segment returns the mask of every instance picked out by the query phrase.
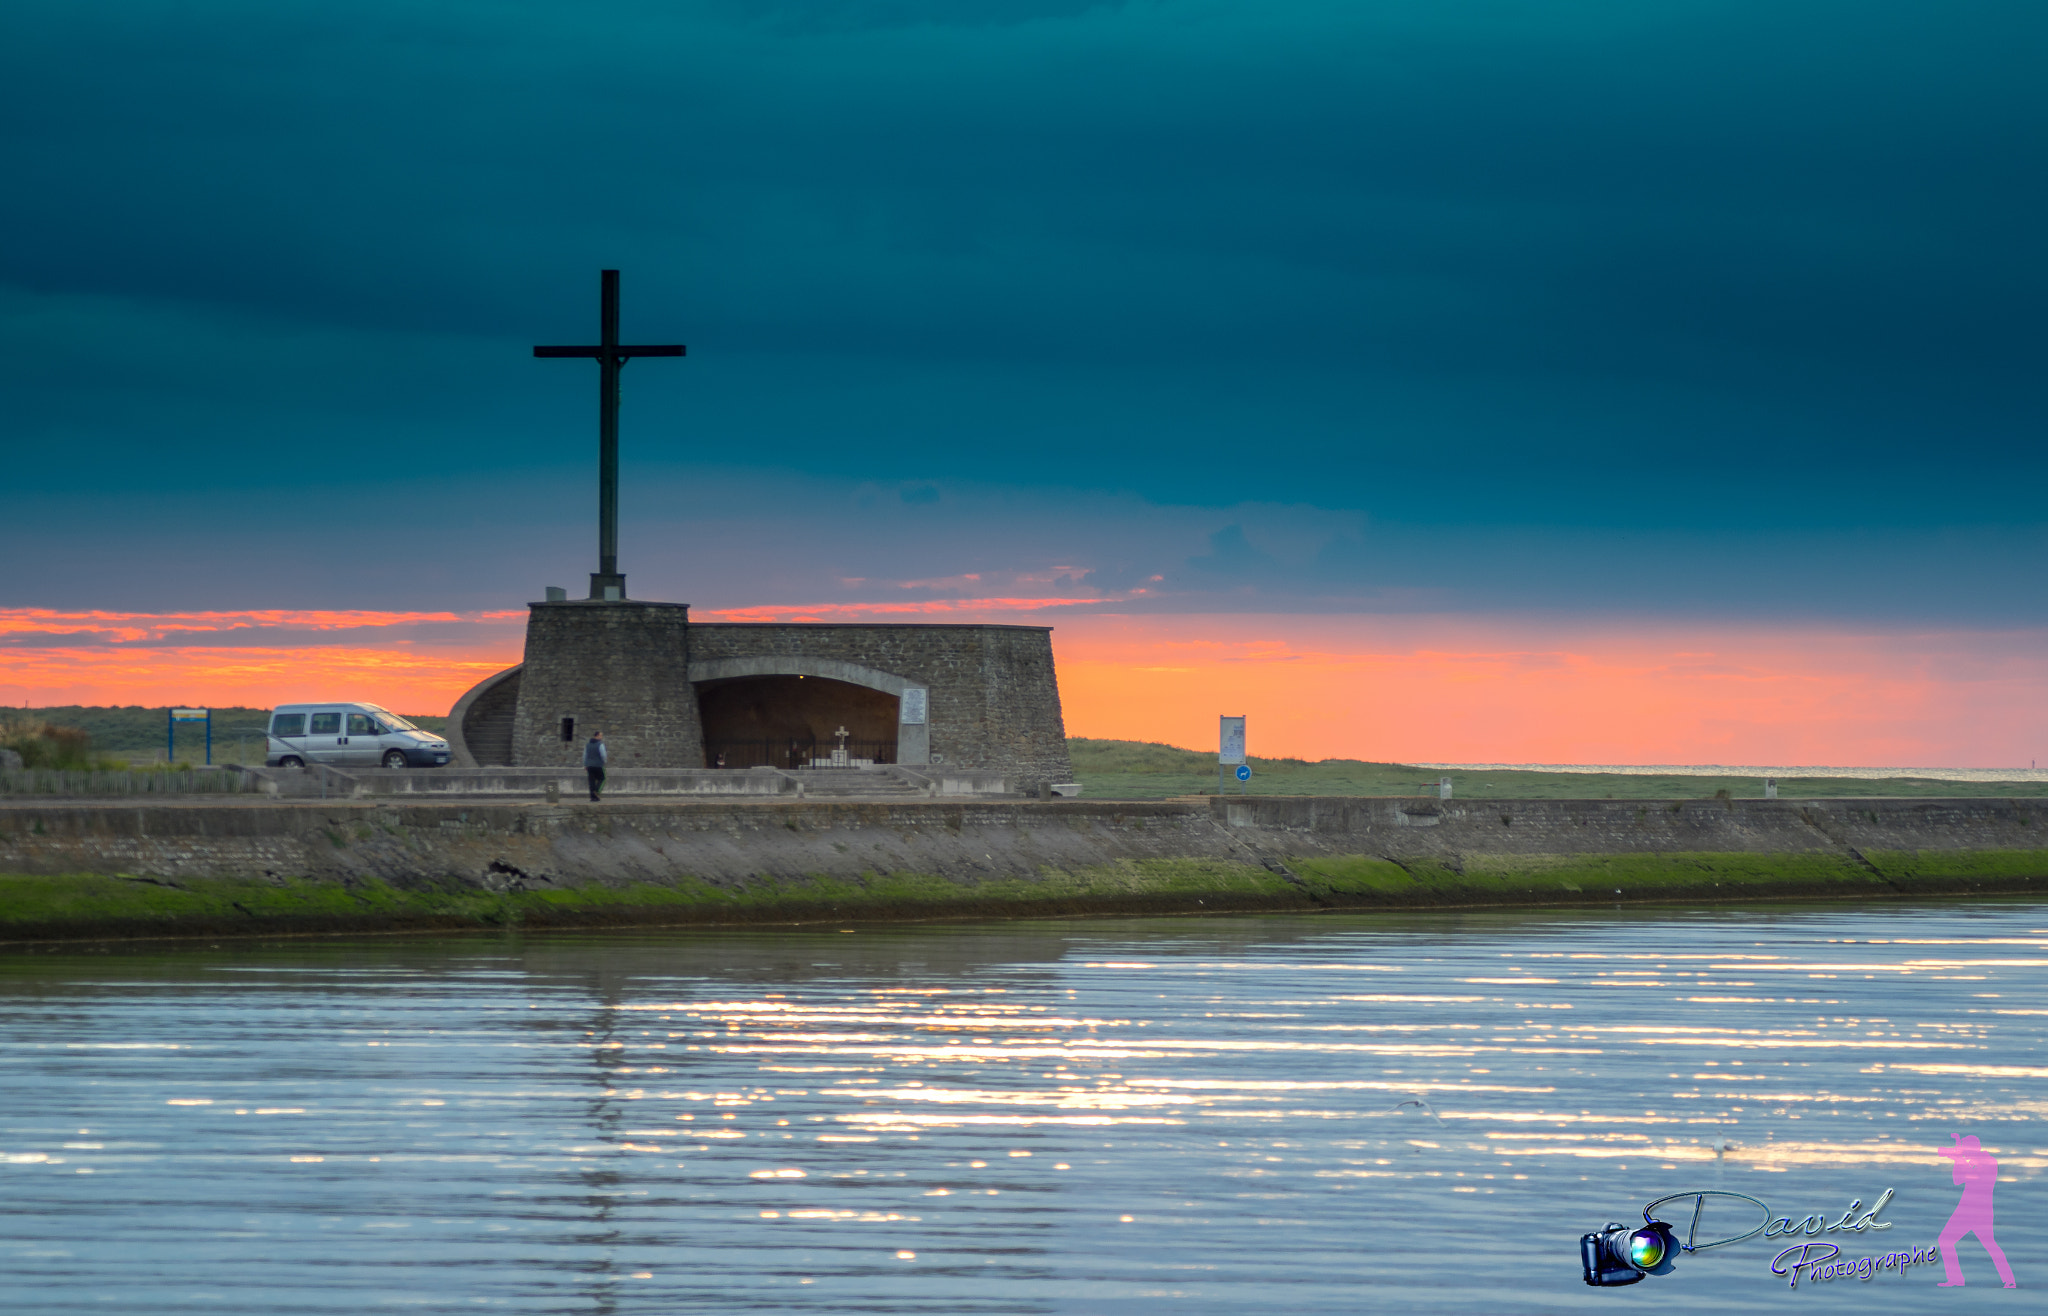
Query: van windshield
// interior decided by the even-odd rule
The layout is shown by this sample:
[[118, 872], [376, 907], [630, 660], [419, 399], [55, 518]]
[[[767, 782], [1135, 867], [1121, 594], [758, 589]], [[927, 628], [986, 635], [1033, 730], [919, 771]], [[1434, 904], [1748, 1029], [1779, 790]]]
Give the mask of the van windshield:
[[361, 707], [368, 709], [375, 713], [378, 720], [391, 731], [419, 730], [416, 726], [405, 719], [374, 704], [362, 704]]

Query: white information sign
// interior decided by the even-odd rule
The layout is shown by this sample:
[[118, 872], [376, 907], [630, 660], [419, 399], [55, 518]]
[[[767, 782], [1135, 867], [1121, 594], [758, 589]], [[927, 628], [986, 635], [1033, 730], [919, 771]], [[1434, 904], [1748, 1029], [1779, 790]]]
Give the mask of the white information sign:
[[1219, 763], [1223, 765], [1243, 764], [1246, 760], [1246, 718], [1242, 716], [1220, 716]]
[[170, 716], [174, 720], [207, 720], [210, 710], [197, 708], [173, 708]]
[[911, 687], [904, 690], [900, 698], [900, 724], [924, 724], [927, 719], [927, 702], [928, 692], [925, 688]]

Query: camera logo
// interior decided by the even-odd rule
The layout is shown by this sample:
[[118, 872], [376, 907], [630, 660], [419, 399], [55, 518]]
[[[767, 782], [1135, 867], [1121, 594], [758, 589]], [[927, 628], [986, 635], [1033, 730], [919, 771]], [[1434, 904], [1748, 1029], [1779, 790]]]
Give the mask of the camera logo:
[[1606, 1287], [1634, 1284], [1651, 1275], [1665, 1275], [1673, 1269], [1680, 1247], [1670, 1226], [1662, 1221], [1651, 1219], [1643, 1226], [1634, 1228], [1612, 1221], [1601, 1230], [1583, 1235], [1580, 1241], [1585, 1283], [1591, 1286]]
[[[1599, 1231], [1581, 1236], [1581, 1254], [1585, 1284], [1601, 1288], [1638, 1283], [1648, 1275], [1669, 1274], [1680, 1252], [1694, 1252], [1741, 1242], [1768, 1232], [1773, 1223], [1767, 1203], [1746, 1194], [1710, 1189], [1694, 1189], [1658, 1198], [1643, 1208], [1644, 1225], [1638, 1229], [1612, 1222]], [[1698, 1237], [1708, 1197], [1732, 1199], [1758, 1209], [1763, 1219], [1746, 1232], [1703, 1242]], [[1654, 1217], [1659, 1207], [1690, 1199], [1692, 1216], [1684, 1243], [1679, 1242], [1671, 1225]]]

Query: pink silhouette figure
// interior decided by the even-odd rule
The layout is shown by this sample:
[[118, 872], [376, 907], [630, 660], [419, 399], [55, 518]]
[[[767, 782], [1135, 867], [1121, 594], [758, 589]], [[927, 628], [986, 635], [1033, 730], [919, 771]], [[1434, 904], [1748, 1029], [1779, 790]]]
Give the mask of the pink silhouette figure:
[[1964, 1236], [1974, 1231], [1994, 1264], [2006, 1288], [2016, 1287], [2012, 1269], [1993, 1235], [1993, 1192], [1997, 1175], [1997, 1159], [1981, 1151], [1979, 1139], [1973, 1135], [1954, 1135], [1956, 1146], [1939, 1150], [1939, 1154], [1954, 1159], [1953, 1182], [1963, 1187], [1962, 1197], [1938, 1239], [1946, 1277], [1939, 1286], [1965, 1286], [1956, 1247]]

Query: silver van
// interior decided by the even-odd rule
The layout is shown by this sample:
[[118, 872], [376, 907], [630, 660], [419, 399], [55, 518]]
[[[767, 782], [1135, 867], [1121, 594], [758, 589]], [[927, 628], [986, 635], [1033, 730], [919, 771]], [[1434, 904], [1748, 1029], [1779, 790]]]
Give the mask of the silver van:
[[310, 763], [345, 766], [394, 768], [444, 766], [449, 760], [449, 743], [375, 704], [355, 702], [288, 704], [274, 709], [270, 724], [265, 765], [275, 767], [302, 767]]

